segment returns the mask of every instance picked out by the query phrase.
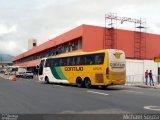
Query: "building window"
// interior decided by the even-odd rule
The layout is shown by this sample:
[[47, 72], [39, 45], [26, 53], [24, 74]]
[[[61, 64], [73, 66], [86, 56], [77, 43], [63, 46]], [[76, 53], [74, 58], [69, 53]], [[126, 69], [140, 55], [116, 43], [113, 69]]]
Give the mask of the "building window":
[[38, 45], [35, 43], [33, 43], [34, 48], [36, 46]]
[[78, 39], [78, 49], [82, 49], [82, 37], [79, 41]]
[[[82, 49], [82, 37], [78, 37], [80, 38], [77, 38], [67, 43], [64, 43], [58, 46], [56, 46], [40, 53], [37, 53], [31, 56], [26, 57], [21, 59], [21, 60], [16, 61], [16, 62], [20, 63], [28, 61], [37, 59], [38, 58], [42, 58], [56, 55], [62, 53], [66, 53], [81, 49]], [[33, 45], [34, 47], [38, 45], [36, 43], [35, 44], [34, 42]]]

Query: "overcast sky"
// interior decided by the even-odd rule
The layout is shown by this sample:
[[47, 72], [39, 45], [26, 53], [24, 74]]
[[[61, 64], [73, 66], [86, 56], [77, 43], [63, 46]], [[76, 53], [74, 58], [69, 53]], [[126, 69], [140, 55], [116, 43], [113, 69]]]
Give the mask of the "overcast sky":
[[[141, 18], [145, 18], [147, 22], [147, 32], [158, 34], [160, 34], [160, 0], [0, 0], [0, 53], [4, 53], [16, 56], [27, 50], [28, 39], [35, 38], [38, 40], [38, 44], [45, 42], [49, 39], [53, 38], [61, 34], [82, 24], [86, 24], [100, 26], [105, 26], [104, 18], [105, 14], [111, 12], [117, 13], [118, 16], [135, 18], [137, 19]], [[118, 24], [118, 28], [127, 29], [131, 29], [135, 27], [131, 25], [125, 28], [120, 24]]]

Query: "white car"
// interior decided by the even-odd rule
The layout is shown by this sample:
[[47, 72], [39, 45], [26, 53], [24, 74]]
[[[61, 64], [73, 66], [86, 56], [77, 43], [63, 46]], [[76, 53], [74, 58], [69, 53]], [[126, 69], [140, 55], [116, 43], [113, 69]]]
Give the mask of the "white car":
[[7, 71], [3, 74], [8, 75], [9, 75], [9, 72]]
[[25, 73], [24, 71], [23, 78], [33, 78], [34, 75], [33, 72], [29, 71], [26, 71]]

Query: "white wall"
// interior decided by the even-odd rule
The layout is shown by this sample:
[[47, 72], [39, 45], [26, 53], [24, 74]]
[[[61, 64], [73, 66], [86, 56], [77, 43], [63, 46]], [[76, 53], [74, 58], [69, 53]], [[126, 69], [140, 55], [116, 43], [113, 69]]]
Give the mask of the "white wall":
[[143, 82], [145, 81], [144, 76], [145, 71], [147, 70], [149, 70], [147, 71], [152, 70], [153, 75], [154, 77], [153, 76], [154, 81], [157, 81], [158, 69], [158, 63], [157, 63], [152, 60], [133, 60], [127, 59], [126, 62], [126, 69], [127, 81], [132, 82], [130, 81], [135, 82]]

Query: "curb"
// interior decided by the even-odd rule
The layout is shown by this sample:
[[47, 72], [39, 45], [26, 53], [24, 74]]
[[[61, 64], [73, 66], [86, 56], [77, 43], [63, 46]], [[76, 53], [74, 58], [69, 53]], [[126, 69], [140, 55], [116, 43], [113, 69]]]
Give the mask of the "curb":
[[160, 89], [160, 83], [156, 88], [156, 89]]
[[135, 87], [148, 88], [160, 89], [160, 85], [156, 86], [152, 86], [142, 85], [135, 85]]

